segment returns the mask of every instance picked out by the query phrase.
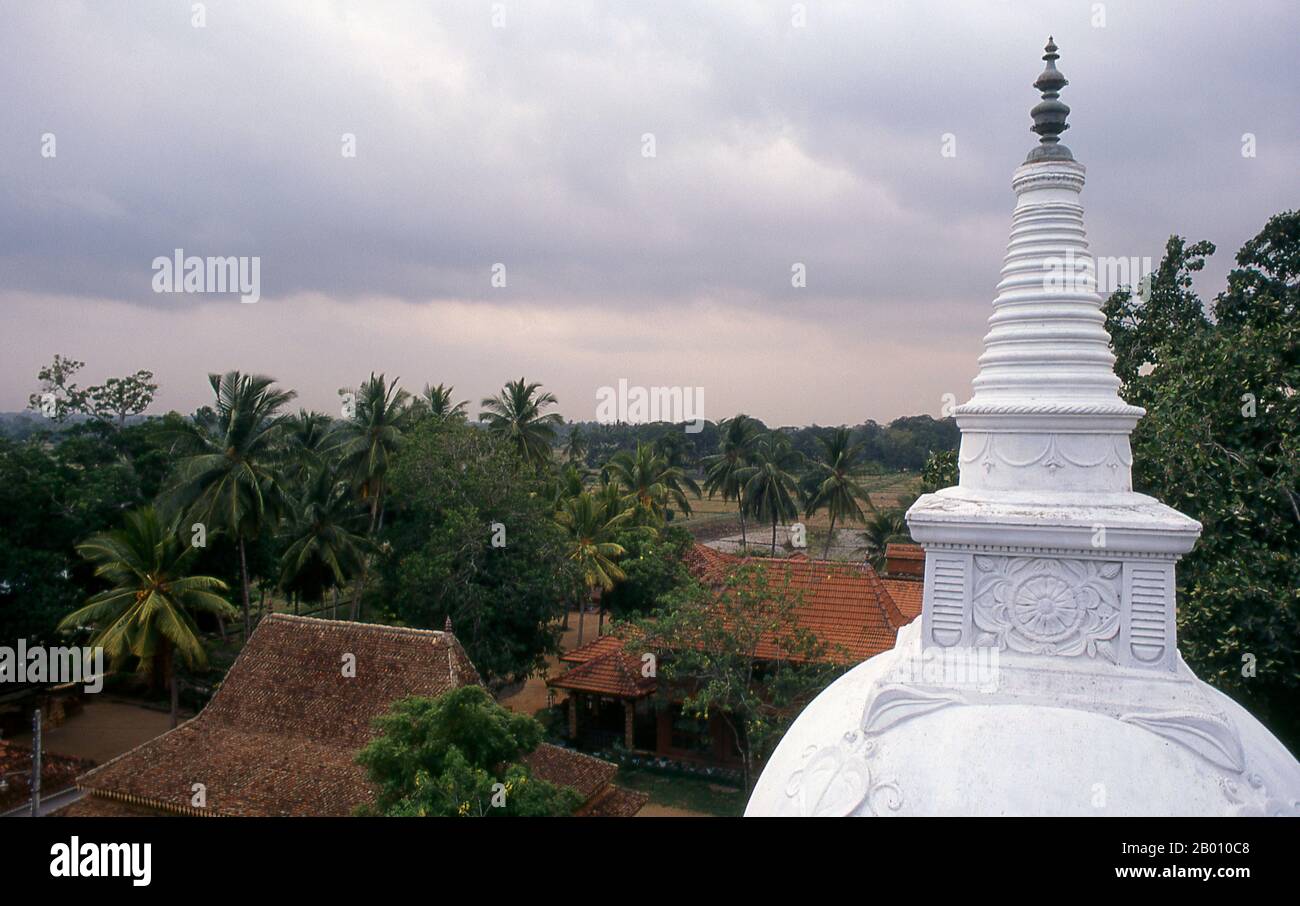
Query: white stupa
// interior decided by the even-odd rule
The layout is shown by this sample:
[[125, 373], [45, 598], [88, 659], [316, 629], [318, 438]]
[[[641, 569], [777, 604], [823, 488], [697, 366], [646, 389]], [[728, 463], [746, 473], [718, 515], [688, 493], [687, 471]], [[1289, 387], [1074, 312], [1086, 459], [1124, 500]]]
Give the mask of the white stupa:
[[748, 804], [746, 815], [1271, 815], [1300, 813], [1300, 765], [1267, 729], [1235, 702], [1197, 679], [1176, 651], [1175, 564], [1197, 541], [1200, 523], [1131, 488], [1129, 433], [1145, 412], [1120, 399], [1079, 201], [1086, 170], [1059, 141], [1069, 109], [1057, 97], [1066, 80], [1055, 68], [1056, 46], [1048, 39], [1045, 70], [1035, 82], [1044, 99], [1031, 111], [1040, 142], [1012, 177], [1017, 200], [1006, 256], [972, 399], [955, 411], [962, 434], [959, 485], [921, 497], [906, 515], [912, 535], [927, 550], [922, 617], [899, 631], [895, 648], [863, 662], [825, 690], [801, 714], [772, 755]]

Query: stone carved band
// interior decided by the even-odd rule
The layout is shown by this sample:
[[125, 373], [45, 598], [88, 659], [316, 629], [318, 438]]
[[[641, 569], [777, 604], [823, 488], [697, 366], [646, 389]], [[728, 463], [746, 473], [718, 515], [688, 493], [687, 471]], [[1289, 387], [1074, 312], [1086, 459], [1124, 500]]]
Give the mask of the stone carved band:
[[959, 459], [963, 471], [962, 484], [969, 487], [1003, 487], [1013, 490], [1024, 483], [1026, 471], [1039, 472], [1054, 479], [1059, 487], [1071, 486], [1074, 490], [1125, 491], [1130, 489], [1132, 457], [1127, 436], [1122, 434], [998, 434], [967, 431], [963, 435]]
[[976, 644], [995, 644], [1000, 648], [1041, 655], [1100, 657], [1116, 663], [1114, 643], [1120, 622], [1121, 566], [1118, 562], [1045, 558], [976, 556], [973, 619], [977, 631]]

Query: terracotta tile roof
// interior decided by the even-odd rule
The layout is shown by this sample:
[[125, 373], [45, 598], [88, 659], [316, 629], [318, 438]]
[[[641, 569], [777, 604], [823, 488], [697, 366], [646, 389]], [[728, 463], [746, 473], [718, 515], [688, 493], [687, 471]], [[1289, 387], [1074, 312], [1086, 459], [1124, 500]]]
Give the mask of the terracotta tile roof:
[[[204, 783], [208, 807], [200, 813], [231, 815], [346, 815], [373, 797], [363, 769], [354, 763], [355, 752], [373, 737], [371, 722], [394, 701], [408, 695], [437, 695], [459, 685], [479, 683], [478, 674], [455, 637], [446, 633], [276, 614], [261, 621], [210, 703], [192, 720], [82, 776], [79, 787], [128, 802], [191, 814], [192, 784]], [[355, 677], [344, 676], [344, 656], [355, 657]]]
[[886, 590], [906, 619], [910, 622], [921, 614], [924, 583], [916, 579], [882, 577], [881, 581]]
[[885, 572], [891, 574], [924, 577], [925, 555], [924, 548], [920, 545], [912, 543], [891, 543], [886, 545], [885, 558]]
[[649, 799], [648, 794], [617, 787], [611, 786], [608, 791], [586, 810], [583, 814], [592, 817], [633, 817], [642, 809]]
[[618, 768], [615, 764], [580, 752], [544, 743], [522, 759], [536, 777], [556, 784], [574, 787], [587, 802], [614, 780]]
[[589, 692], [633, 699], [652, 694], [656, 688], [655, 679], [642, 676], [640, 659], [633, 654], [625, 652], [621, 641], [611, 636], [605, 638], [611, 640], [604, 647], [609, 649], [607, 653], [585, 660], [555, 679], [548, 680], [549, 686], [575, 691]]
[[[435, 696], [458, 686], [480, 683], [479, 675], [455, 636], [448, 633], [271, 614], [259, 624], [209, 705], [192, 720], [80, 777], [77, 785], [94, 796], [124, 807], [190, 815], [276, 816], [346, 816], [374, 797], [364, 771], [354, 760], [356, 751], [374, 736], [371, 721], [396, 700], [409, 695]], [[613, 764], [545, 744], [528, 757], [536, 759], [535, 777], [575, 786], [586, 799], [603, 790], [618, 769]], [[206, 785], [206, 809], [195, 809], [190, 805], [195, 782]], [[355, 657], [355, 677], [343, 676], [344, 655]], [[83, 807], [88, 813], [99, 806], [92, 801]]]
[[609, 635], [599, 636], [592, 641], [580, 647], [561, 655], [559, 660], [568, 663], [578, 664], [586, 662], [600, 656], [619, 650], [621, 646], [617, 638]]
[[[762, 564], [773, 573], [770, 582], [775, 585], [783, 583], [788, 576], [791, 591], [802, 594], [802, 603], [796, 612], [799, 624], [812, 632], [825, 644], [835, 650], [837, 662], [856, 663], [893, 647], [898, 629], [910, 620], [895, 602], [872, 567], [868, 564], [798, 558], [739, 557], [696, 544], [685, 557], [688, 568], [697, 579], [712, 587], [720, 587], [732, 570], [744, 562]], [[780, 651], [774, 638], [766, 648], [759, 647], [760, 656], [776, 656]]]
[[[0, 791], [0, 813], [30, 801], [31, 747], [0, 740], [0, 776], [6, 776], [8, 780], [7, 789]], [[93, 761], [61, 755], [47, 751], [42, 752], [41, 779], [42, 796], [47, 796], [72, 786], [78, 774], [93, 766]]]
[[725, 581], [727, 575], [742, 558], [719, 551], [706, 545], [696, 543], [683, 554], [683, 562], [691, 574], [700, 581], [709, 584]]
[[[686, 552], [683, 559], [692, 575], [711, 588], [719, 589], [742, 562], [757, 563], [773, 571], [770, 582], [783, 585], [787, 576], [791, 590], [803, 596], [795, 613], [798, 624], [813, 633], [830, 651], [834, 662], [854, 664], [895, 646], [897, 631], [920, 613], [921, 583], [909, 580], [883, 581], [868, 564], [809, 559], [805, 556], [786, 558], [740, 557], [697, 544]], [[622, 650], [623, 642], [614, 636], [605, 636], [561, 658], [577, 665], [548, 683], [553, 687], [627, 699], [639, 698], [655, 692], [655, 680], [641, 676], [639, 658]], [[760, 642], [756, 652], [760, 658], [776, 658], [782, 655], [779, 637]], [[901, 604], [890, 591], [896, 585]]]

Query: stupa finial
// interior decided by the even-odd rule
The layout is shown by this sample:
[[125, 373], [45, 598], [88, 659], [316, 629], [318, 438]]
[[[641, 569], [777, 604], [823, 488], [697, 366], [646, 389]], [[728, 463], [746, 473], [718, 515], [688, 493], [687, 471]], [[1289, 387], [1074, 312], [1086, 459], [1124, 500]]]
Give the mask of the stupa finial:
[[1073, 160], [1072, 154], [1067, 147], [1059, 143], [1059, 134], [1070, 127], [1066, 121], [1071, 108], [1059, 100], [1060, 89], [1068, 84], [1068, 80], [1057, 70], [1055, 62], [1059, 57], [1053, 37], [1049, 36], [1042, 59], [1046, 62], [1046, 67], [1033, 84], [1042, 94], [1042, 100], [1030, 110], [1033, 123], [1031, 130], [1040, 136], [1040, 144], [1031, 151], [1025, 162], [1045, 160]]

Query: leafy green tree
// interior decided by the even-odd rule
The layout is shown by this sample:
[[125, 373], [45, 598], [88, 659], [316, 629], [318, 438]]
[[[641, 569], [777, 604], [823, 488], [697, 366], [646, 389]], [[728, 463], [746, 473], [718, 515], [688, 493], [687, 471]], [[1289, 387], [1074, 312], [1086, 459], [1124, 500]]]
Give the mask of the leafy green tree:
[[284, 507], [284, 479], [278, 467], [278, 444], [286, 423], [279, 410], [296, 396], [294, 392], [275, 388], [273, 378], [231, 372], [208, 375], [216, 400], [210, 415], [198, 418], [184, 438], [186, 455], [177, 465], [173, 485], [162, 498], [169, 512], [181, 512], [185, 526], [201, 522], [209, 532], [224, 530], [234, 540], [238, 552], [244, 620], [245, 638], [251, 631], [250, 592], [247, 545], [264, 530], [275, 525]]
[[152, 402], [158, 386], [153, 380], [153, 372], [140, 370], [134, 374], [119, 378], [109, 377], [104, 384], [91, 387], [86, 392], [88, 412], [95, 417], [115, 425], [119, 430], [124, 427], [127, 418], [144, 412]]
[[616, 618], [624, 618], [651, 612], [664, 596], [687, 585], [692, 579], [682, 559], [695, 541], [689, 530], [679, 526], [668, 526], [657, 535], [646, 535], [633, 528], [621, 530], [614, 539], [626, 550], [618, 564], [624, 573], [624, 579], [616, 584], [612, 591], [602, 597], [602, 601]]
[[20, 638], [31, 644], [54, 644], [59, 620], [97, 588], [90, 566], [76, 554], [76, 544], [90, 534], [119, 520], [122, 506], [141, 502], [140, 483], [129, 462], [95, 432], [81, 433], [81, 425], [52, 443], [37, 435], [19, 443], [0, 437], [0, 644], [12, 645]]
[[1194, 274], [1202, 270], [1207, 256], [1215, 253], [1215, 246], [1206, 240], [1188, 245], [1182, 237], [1171, 236], [1167, 242], [1165, 254], [1156, 270], [1135, 293], [1131, 288], [1123, 288], [1111, 294], [1103, 308], [1112, 349], [1116, 356], [1115, 371], [1123, 383], [1123, 398], [1136, 405], [1145, 405], [1145, 384], [1137, 379], [1143, 370], [1159, 365], [1162, 348], [1170, 337], [1186, 337], [1210, 326], [1202, 303], [1193, 290]]
[[[702, 720], [717, 714], [726, 725], [742, 758], [745, 787], [751, 789], [759, 768], [801, 710], [843, 669], [835, 664], [841, 653], [829, 648], [796, 619], [802, 599], [786, 580], [774, 581], [765, 567], [753, 563], [740, 567], [717, 592], [694, 583], [667, 596], [663, 605], [649, 616], [618, 624], [616, 632], [637, 650], [656, 654], [661, 694], [681, 699], [683, 712]], [[777, 653], [772, 657], [768, 647], [775, 644]]]
[[129, 417], [144, 412], [152, 402], [159, 385], [153, 382], [154, 373], [142, 369], [132, 375], [108, 378], [104, 384], [82, 389], [71, 380], [84, 366], [83, 362], [56, 355], [51, 365], [42, 368], [38, 374], [41, 390], [29, 396], [29, 407], [40, 411], [56, 423], [63, 423], [70, 415], [81, 414], [121, 429]]
[[681, 468], [672, 466], [648, 444], [638, 443], [634, 456], [622, 451], [615, 455], [606, 466], [610, 478], [622, 488], [624, 493], [624, 505], [633, 511], [632, 520], [635, 524], [659, 527], [672, 518], [674, 507], [689, 516], [692, 511], [686, 495], [687, 490], [699, 497], [701, 492], [695, 481], [685, 474]]
[[758, 438], [750, 455], [750, 464], [742, 469], [737, 477], [744, 483], [742, 492], [745, 506], [754, 518], [772, 522], [771, 555], [776, 556], [776, 537], [778, 520], [793, 521], [798, 515], [798, 483], [794, 473], [803, 465], [803, 457], [792, 449], [789, 439], [776, 431]]
[[107, 581], [111, 587], [91, 597], [84, 606], [63, 618], [59, 629], [75, 630], [88, 625], [96, 628], [90, 645], [102, 647], [115, 666], [135, 658], [142, 667], [151, 667], [155, 678], [170, 689], [172, 726], [176, 727], [178, 715], [178, 689], [175, 666], [177, 656], [191, 669], [206, 667], [207, 659], [193, 615], [201, 613], [223, 616], [236, 613], [221, 595], [229, 589], [224, 582], [210, 576], [192, 575], [189, 571], [198, 549], [181, 541], [174, 532], [164, 526], [152, 506], [126, 514], [123, 529], [94, 535], [78, 546], [78, 552], [95, 566], [95, 575]]
[[705, 471], [704, 487], [710, 498], [719, 493], [724, 501], [736, 500], [738, 505], [743, 549], [747, 551], [747, 542], [743, 493], [742, 470], [748, 466], [760, 432], [757, 423], [744, 414], [739, 414], [721, 423], [718, 453], [705, 457], [702, 461]]
[[[1134, 486], [1197, 519], [1204, 527], [1198, 544], [1178, 565], [1180, 651], [1199, 676], [1244, 703], [1294, 749], [1300, 744], [1300, 723], [1294, 705], [1300, 685], [1300, 393], [1300, 325], [1295, 314], [1300, 285], [1300, 213], [1288, 212], [1276, 216], [1240, 251], [1225, 292], [1216, 299], [1213, 324], [1168, 325], [1162, 333], [1140, 322], [1120, 328], [1120, 346], [1135, 360], [1158, 363], [1149, 373], [1136, 375], [1127, 391], [1149, 410], [1133, 432]], [[1152, 288], [1153, 298], [1185, 290], [1186, 267], [1177, 267], [1183, 243], [1171, 241]]]
[[440, 629], [449, 615], [476, 668], [492, 683], [519, 680], [544, 667], [546, 654], [558, 653], [559, 621], [582, 587], [582, 577], [568, 557], [567, 532], [555, 522], [549, 485], [518, 457], [512, 444], [468, 424], [419, 424], [411, 431], [389, 475], [394, 510], [381, 538], [389, 550], [378, 559], [384, 580], [378, 606], [405, 624]]
[[1264, 329], [1279, 321], [1294, 321], [1300, 314], [1300, 211], [1288, 211], [1270, 218], [1261, 232], [1245, 243], [1236, 258], [1237, 267], [1228, 274], [1228, 290], [1216, 300], [1214, 313], [1218, 323], [1230, 329], [1250, 324]]
[[37, 373], [42, 388], [29, 396], [29, 407], [40, 412], [57, 423], [62, 423], [72, 414], [86, 412], [88, 396], [72, 379], [79, 370], [84, 367], [85, 363], [55, 354], [52, 364], [44, 367]]
[[516, 381], [509, 381], [498, 396], [484, 398], [481, 402], [483, 409], [479, 417], [486, 421], [491, 432], [509, 441], [522, 459], [539, 469], [550, 461], [552, 447], [556, 438], [556, 426], [563, 421], [558, 413], [543, 414], [543, 410], [557, 403], [556, 397], [548, 392], [539, 392], [541, 383], [527, 383], [523, 377]]
[[582, 797], [572, 788], [534, 778], [520, 758], [536, 749], [543, 739], [543, 727], [533, 717], [513, 713], [497, 704], [480, 686], [463, 686], [433, 698], [408, 697], [393, 704], [387, 713], [374, 721], [379, 734], [356, 756], [378, 791], [374, 812], [392, 817], [491, 817], [500, 816], [553, 817], [570, 816], [582, 803]]
[[958, 452], [954, 450], [942, 450], [931, 453], [927, 459], [922, 471], [922, 493], [933, 493], [938, 490], [958, 485], [960, 476], [958, 458]]
[[823, 558], [828, 558], [837, 520], [842, 519], [861, 523], [865, 518], [860, 503], [865, 503], [869, 511], [875, 511], [868, 492], [851, 476], [861, 453], [861, 446], [850, 442], [850, 430], [841, 426], [822, 439], [822, 460], [812, 463], [812, 470], [820, 479], [814, 495], [809, 501], [806, 510], [808, 517], [825, 506], [831, 518]]

